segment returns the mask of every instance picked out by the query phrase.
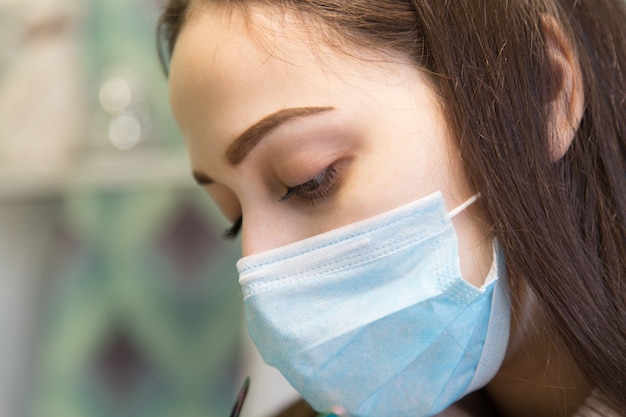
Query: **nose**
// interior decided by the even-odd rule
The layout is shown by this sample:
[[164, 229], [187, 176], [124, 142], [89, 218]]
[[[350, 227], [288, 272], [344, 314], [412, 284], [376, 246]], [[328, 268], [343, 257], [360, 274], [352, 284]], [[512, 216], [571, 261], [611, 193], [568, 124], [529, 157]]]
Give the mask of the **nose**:
[[281, 215], [276, 211], [258, 208], [244, 211], [241, 233], [242, 237], [242, 256], [248, 256], [266, 251], [292, 242], [297, 240], [297, 225], [290, 221], [289, 217], [285, 215]]
[[284, 205], [260, 202], [262, 203], [251, 205], [242, 203], [242, 227], [241, 231], [242, 251], [242, 256], [248, 256], [263, 252], [308, 238], [332, 229], [332, 225], [326, 217], [314, 215], [308, 212], [289, 207]]

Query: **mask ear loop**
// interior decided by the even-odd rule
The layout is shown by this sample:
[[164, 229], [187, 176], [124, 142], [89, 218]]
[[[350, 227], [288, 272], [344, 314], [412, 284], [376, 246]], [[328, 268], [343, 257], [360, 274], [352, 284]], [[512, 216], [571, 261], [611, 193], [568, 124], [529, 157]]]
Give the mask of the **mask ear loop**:
[[480, 196], [480, 193], [477, 193], [461, 204], [449, 212], [448, 214], [450, 218], [451, 219], [457, 215], [459, 214], [476, 201], [477, 201]]

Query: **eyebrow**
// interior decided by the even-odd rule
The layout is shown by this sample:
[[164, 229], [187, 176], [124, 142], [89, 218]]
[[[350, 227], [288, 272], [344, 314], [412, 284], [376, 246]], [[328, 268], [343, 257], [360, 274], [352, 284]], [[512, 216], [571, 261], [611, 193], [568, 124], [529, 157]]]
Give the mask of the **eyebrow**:
[[335, 109], [332, 107], [301, 107], [299, 108], [287, 108], [278, 111], [265, 117], [248, 128], [238, 137], [234, 141], [226, 150], [226, 159], [233, 165], [237, 165], [243, 161], [250, 152], [268, 133], [282, 124], [293, 119], [315, 115], [319, 113], [326, 112]]
[[197, 171], [192, 171], [192, 176], [194, 179], [198, 184], [203, 186], [208, 185], [214, 183], [214, 180], [209, 177], [201, 172]]
[[[226, 158], [231, 165], [237, 165], [241, 163], [255, 146], [270, 132], [285, 122], [298, 118], [312, 116], [324, 112], [334, 110], [334, 107], [300, 107], [282, 109], [263, 118], [248, 128], [230, 144], [225, 153]], [[200, 171], [193, 171], [192, 175], [195, 181], [201, 185], [209, 185], [215, 181]]]

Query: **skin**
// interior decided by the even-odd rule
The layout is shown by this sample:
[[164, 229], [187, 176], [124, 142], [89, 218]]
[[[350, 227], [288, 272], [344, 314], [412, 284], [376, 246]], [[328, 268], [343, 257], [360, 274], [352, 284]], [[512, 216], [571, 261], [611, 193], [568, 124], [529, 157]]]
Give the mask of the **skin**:
[[[243, 213], [242, 248], [244, 257], [293, 242], [384, 212], [437, 191], [442, 191], [448, 210], [452, 210], [474, 194], [465, 181], [456, 151], [452, 145], [436, 99], [422, 74], [410, 64], [357, 51], [361, 55], [354, 57], [321, 45], [298, 25], [287, 19], [268, 20], [261, 14], [255, 16], [255, 24], [262, 27], [251, 29], [236, 11], [225, 11], [214, 5], [192, 15], [179, 37], [170, 68], [170, 95], [173, 112], [185, 139], [194, 172], [214, 180], [206, 188], [226, 216], [233, 221]], [[471, 214], [471, 208], [454, 218], [454, 223], [459, 236], [462, 271], [467, 280], [478, 287], [482, 284], [491, 264], [491, 241]], [[236, 137], [262, 118], [284, 108], [333, 107], [330, 111], [291, 120], [274, 129], [258, 143], [241, 163], [233, 166], [225, 157], [226, 150]], [[325, 200], [312, 202], [298, 196], [279, 202], [290, 187], [308, 181], [333, 164], [336, 168], [336, 182]]]
[[[178, 38], [170, 69], [170, 97], [174, 115], [185, 139], [195, 175], [231, 222], [243, 215], [242, 248], [244, 257], [281, 246], [363, 219], [413, 201], [439, 190], [449, 211], [475, 194], [465, 179], [462, 164], [443, 118], [441, 106], [423, 73], [399, 57], [378, 55], [352, 47], [346, 52], [325, 45], [298, 20], [286, 14], [266, 13], [252, 9], [252, 20], [247, 20], [236, 10], [213, 4], [203, 4], [201, 9], [194, 9]], [[539, 337], [529, 337], [528, 327], [514, 325], [505, 364], [487, 390], [504, 415], [568, 415], [581, 402], [588, 390], [571, 382], [579, 378], [571, 362], [555, 346], [543, 346]], [[464, 279], [476, 286], [482, 285], [492, 263], [492, 240], [472, 205], [452, 220], [459, 240], [459, 256]], [[286, 108], [324, 107], [330, 110], [288, 120], [264, 135], [240, 162], [229, 161], [225, 154], [236, 138], [262, 119]], [[330, 166], [333, 174], [323, 198], [307, 199], [308, 194], [283, 199], [289, 189], [327, 172]], [[521, 322], [536, 321], [531, 296]]]

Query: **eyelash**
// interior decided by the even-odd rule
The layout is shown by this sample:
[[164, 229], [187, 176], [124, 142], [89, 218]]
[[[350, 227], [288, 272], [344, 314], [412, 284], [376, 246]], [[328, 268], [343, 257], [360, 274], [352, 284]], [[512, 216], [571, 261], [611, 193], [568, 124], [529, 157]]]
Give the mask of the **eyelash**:
[[[301, 184], [292, 187], [288, 187], [287, 191], [283, 196], [279, 198], [279, 202], [284, 202], [293, 197], [300, 197], [313, 206], [318, 203], [323, 203], [327, 199], [337, 182], [339, 169], [333, 164], [328, 167], [313, 178]], [[240, 216], [231, 227], [224, 231], [223, 238], [231, 240], [237, 238], [242, 228], [242, 217]]]
[[288, 188], [286, 193], [278, 201], [283, 202], [295, 196], [301, 198], [312, 206], [318, 203], [323, 203], [328, 197], [336, 184], [338, 177], [338, 168], [333, 164], [311, 179], [301, 184]]
[[242, 216], [240, 216], [231, 227], [226, 229], [223, 233], [223, 238], [229, 240], [233, 240], [237, 238], [241, 230], [242, 226]]

